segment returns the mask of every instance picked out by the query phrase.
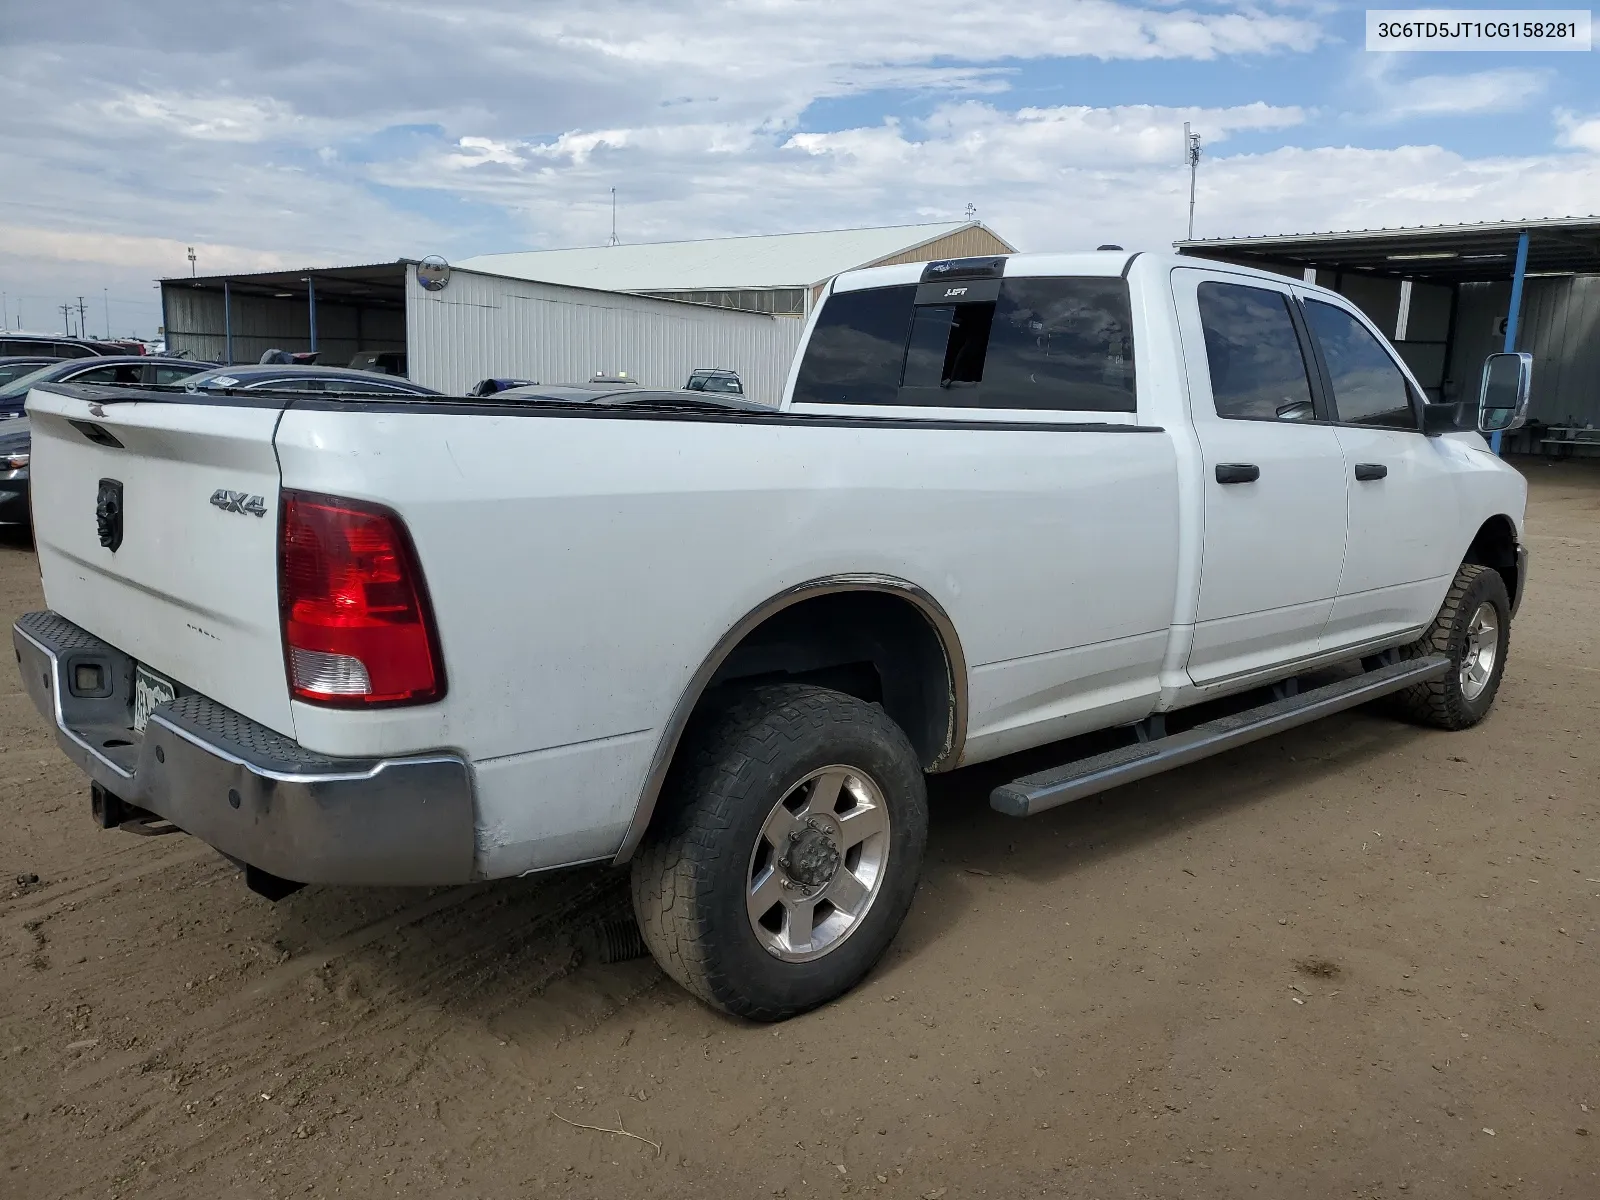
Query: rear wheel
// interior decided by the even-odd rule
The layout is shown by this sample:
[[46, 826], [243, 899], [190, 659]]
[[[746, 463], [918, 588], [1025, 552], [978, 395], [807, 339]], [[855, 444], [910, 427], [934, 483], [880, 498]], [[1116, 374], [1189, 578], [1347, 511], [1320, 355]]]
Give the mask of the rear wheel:
[[826, 1002], [851, 988], [876, 962], [903, 922], [915, 890], [926, 838], [926, 796], [921, 768], [905, 734], [880, 708], [842, 693], [803, 684], [754, 689], [692, 729], [664, 792], [656, 826], [634, 860], [631, 879], [635, 911], [647, 944], [664, 970], [703, 1001], [733, 1014], [760, 1020], [782, 1020]]
[[1482, 720], [1492, 705], [1503, 675], [1509, 646], [1510, 600], [1501, 575], [1491, 567], [1464, 563], [1459, 569], [1440, 611], [1427, 632], [1403, 652], [1407, 659], [1442, 654], [1451, 659], [1451, 670], [1442, 678], [1398, 692], [1393, 701], [1398, 714], [1417, 723], [1448, 730], [1467, 729]]

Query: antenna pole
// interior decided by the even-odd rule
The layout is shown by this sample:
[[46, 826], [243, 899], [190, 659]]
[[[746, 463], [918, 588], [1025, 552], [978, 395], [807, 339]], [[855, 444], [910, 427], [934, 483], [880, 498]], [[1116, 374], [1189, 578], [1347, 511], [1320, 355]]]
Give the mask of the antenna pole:
[[1199, 134], [1193, 133], [1189, 122], [1184, 122], [1184, 138], [1185, 156], [1190, 169], [1189, 211], [1188, 220], [1188, 240], [1193, 240], [1196, 193], [1197, 170], [1201, 155], [1201, 138]]
[[191, 267], [191, 276], [196, 277], [196, 256], [193, 246], [187, 247], [187, 257]]
[[611, 190], [611, 231], [608, 246], [614, 247], [619, 245], [619, 239], [617, 235], [616, 216], [617, 196], [615, 186]]

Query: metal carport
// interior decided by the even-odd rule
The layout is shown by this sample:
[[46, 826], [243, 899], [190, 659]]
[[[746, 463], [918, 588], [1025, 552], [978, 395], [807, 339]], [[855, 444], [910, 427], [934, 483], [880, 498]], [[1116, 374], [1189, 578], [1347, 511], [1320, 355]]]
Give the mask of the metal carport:
[[1173, 243], [1180, 253], [1264, 269], [1319, 283], [1351, 298], [1389, 335], [1433, 400], [1457, 400], [1474, 394], [1483, 357], [1494, 350], [1527, 350], [1536, 356], [1530, 425], [1511, 437], [1509, 448], [1524, 451], [1588, 450], [1600, 419], [1600, 217], [1591, 216], [1325, 233], [1192, 240]]
[[187, 352], [195, 358], [224, 363], [257, 362], [268, 349], [318, 350], [323, 364], [343, 366], [360, 350], [406, 351], [406, 277], [409, 259], [388, 263], [161, 280], [163, 325], [169, 352]]

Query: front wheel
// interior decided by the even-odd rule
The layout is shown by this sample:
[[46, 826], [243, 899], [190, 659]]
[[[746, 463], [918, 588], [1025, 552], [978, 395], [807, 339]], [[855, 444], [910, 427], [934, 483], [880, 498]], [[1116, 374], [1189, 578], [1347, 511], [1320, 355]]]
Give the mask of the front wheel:
[[700, 999], [729, 1013], [759, 1020], [780, 1020], [823, 1004], [853, 987], [878, 959], [898, 930], [912, 902], [926, 840], [926, 793], [918, 760], [904, 733], [880, 708], [843, 693], [803, 684], [756, 688], [693, 727], [664, 790], [658, 823], [632, 863], [632, 891], [636, 916], [649, 949], [665, 971]]
[[1400, 716], [1420, 724], [1447, 730], [1467, 729], [1482, 720], [1492, 706], [1504, 672], [1509, 646], [1510, 602], [1502, 577], [1492, 568], [1475, 564], [1462, 564], [1429, 631], [1404, 651], [1407, 658], [1444, 654], [1451, 660], [1451, 669], [1444, 677], [1397, 692], [1394, 702]]

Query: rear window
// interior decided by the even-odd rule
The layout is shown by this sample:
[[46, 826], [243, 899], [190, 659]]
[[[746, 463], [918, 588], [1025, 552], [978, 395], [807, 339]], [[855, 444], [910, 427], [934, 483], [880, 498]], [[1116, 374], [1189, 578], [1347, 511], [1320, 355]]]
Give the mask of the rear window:
[[1118, 277], [1023, 277], [970, 286], [973, 302], [944, 303], [950, 289], [931, 288], [935, 303], [916, 304], [919, 289], [912, 285], [835, 294], [823, 307], [796, 380], [795, 402], [1019, 409], [1132, 412], [1136, 409], [1135, 364], [1128, 285]]
[[797, 378], [794, 394], [794, 402], [871, 405], [896, 403], [916, 287], [904, 286], [837, 293], [827, 300], [809, 339]]

